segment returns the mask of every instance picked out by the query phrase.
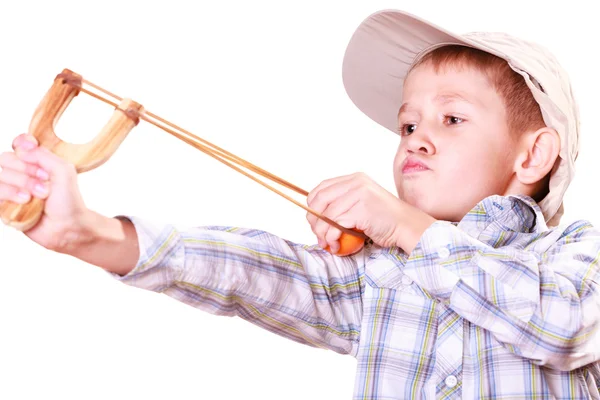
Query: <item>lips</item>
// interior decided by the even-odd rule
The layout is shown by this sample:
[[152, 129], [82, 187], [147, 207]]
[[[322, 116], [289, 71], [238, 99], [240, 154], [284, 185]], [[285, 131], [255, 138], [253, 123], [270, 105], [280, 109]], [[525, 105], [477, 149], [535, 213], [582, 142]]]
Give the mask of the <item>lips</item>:
[[431, 169], [427, 166], [427, 165], [422, 162], [421, 162], [414, 158], [410, 157], [406, 158], [408, 159], [405, 159], [402, 165], [402, 173], [404, 174], [408, 174], [426, 171]]

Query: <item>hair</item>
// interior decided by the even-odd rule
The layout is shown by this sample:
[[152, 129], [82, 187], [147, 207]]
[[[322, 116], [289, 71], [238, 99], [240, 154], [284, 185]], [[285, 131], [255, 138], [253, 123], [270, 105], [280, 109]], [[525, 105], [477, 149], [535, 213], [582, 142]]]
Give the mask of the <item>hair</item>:
[[[449, 66], [473, 68], [485, 75], [492, 86], [503, 100], [506, 109], [509, 132], [517, 137], [523, 133], [535, 131], [546, 126], [540, 107], [522, 76], [513, 70], [505, 60], [487, 52], [466, 46], [456, 45], [445, 45], [429, 52], [420, 59], [411, 69], [428, 62], [437, 73], [441, 68]], [[549, 174], [540, 181], [536, 193], [533, 197], [536, 201], [541, 201], [548, 193]]]

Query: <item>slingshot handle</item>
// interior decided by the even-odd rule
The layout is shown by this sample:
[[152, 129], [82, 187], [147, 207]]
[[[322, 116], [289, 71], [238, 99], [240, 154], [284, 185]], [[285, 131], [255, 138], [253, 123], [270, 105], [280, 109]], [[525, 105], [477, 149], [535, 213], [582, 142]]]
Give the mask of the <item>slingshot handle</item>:
[[[143, 112], [143, 106], [129, 99], [125, 99], [120, 103], [109, 121], [95, 138], [85, 144], [74, 144], [65, 142], [56, 135], [54, 130], [56, 124], [74, 97], [78, 95], [83, 81], [81, 76], [65, 68], [55, 79], [53, 84], [40, 103], [35, 111], [30, 124], [29, 131], [38, 141], [39, 145], [48, 149], [68, 162], [74, 165], [78, 173], [89, 171], [101, 165], [111, 157], [130, 131], [139, 123], [139, 114]], [[21, 231], [25, 231], [33, 227], [39, 220], [44, 212], [45, 200], [33, 197], [29, 203], [21, 204], [8, 201], [0, 203], [0, 217], [5, 224]]]

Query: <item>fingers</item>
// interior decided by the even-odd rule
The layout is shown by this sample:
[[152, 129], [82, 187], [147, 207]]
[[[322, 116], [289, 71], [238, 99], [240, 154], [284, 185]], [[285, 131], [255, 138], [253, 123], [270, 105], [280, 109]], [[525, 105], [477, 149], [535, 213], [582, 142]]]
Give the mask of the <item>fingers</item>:
[[32, 195], [41, 198], [47, 197], [49, 190], [49, 173], [35, 163], [26, 161], [18, 156], [22, 153], [32, 151], [38, 147], [38, 142], [33, 136], [26, 134], [20, 134], [12, 141], [12, 146], [15, 152], [7, 152], [0, 154], [0, 200], [6, 200], [22, 204], [30, 201]]
[[[325, 216], [339, 224], [339, 218], [349, 211], [359, 200], [350, 193], [362, 184], [361, 174], [354, 174], [325, 181], [312, 191], [308, 202], [310, 208], [316, 212]], [[313, 231], [318, 239], [320, 247], [325, 248], [329, 246], [330, 250], [335, 254], [339, 249], [339, 238], [343, 232], [321, 219], [311, 213], [307, 213], [307, 219], [310, 224]], [[352, 228], [355, 226], [346, 226]]]
[[29, 193], [35, 193], [39, 197], [43, 197], [47, 194], [48, 188], [48, 182], [44, 182], [37, 178], [24, 173], [9, 169], [3, 169], [0, 173], [0, 182], [12, 186]]
[[38, 146], [38, 142], [36, 138], [29, 134], [20, 134], [13, 140], [12, 145], [13, 150], [17, 150], [19, 148], [23, 150], [30, 150]]
[[319, 185], [309, 192], [307, 198], [307, 202], [310, 203], [313, 201], [315, 196], [316, 196], [322, 191], [330, 186], [338, 184], [349, 181], [355, 178], [357, 174], [350, 174], [352, 175], [347, 175], [333, 178], [322, 181]]
[[30, 164], [39, 165], [41, 169], [47, 172], [51, 180], [55, 183], [61, 184], [66, 183], [73, 178], [77, 174], [74, 165], [67, 162], [49, 150], [43, 147], [37, 147], [32, 150], [17, 152], [18, 157], [23, 161]]
[[3, 169], [7, 169], [24, 174], [31, 177], [36, 177], [42, 180], [46, 180], [49, 178], [49, 174], [44, 170], [37, 165], [29, 163], [27, 163], [19, 158], [15, 153], [11, 152], [6, 152], [1, 154], [0, 155], [0, 165]]
[[[354, 174], [326, 180], [324, 181], [311, 191], [307, 197], [307, 203], [308, 207], [319, 213], [323, 212], [327, 206], [334, 198], [344, 194], [350, 187], [355, 186], [351, 183], [356, 181]], [[307, 218], [311, 224], [316, 222], [319, 218], [308, 212]]]
[[[350, 191], [346, 195], [339, 198], [329, 205], [322, 214], [345, 228], [351, 229], [355, 227], [356, 223], [351, 215], [354, 207], [359, 203], [360, 199]], [[325, 247], [328, 246], [333, 254], [337, 253], [340, 247], [339, 241], [342, 231], [334, 226], [323, 220], [319, 219], [315, 227], [315, 233], [319, 238], [323, 238]]]
[[[352, 177], [343, 179], [324, 181], [328, 184], [321, 184], [311, 192], [309, 198], [307, 199], [307, 203], [310, 208], [319, 213], [323, 213], [330, 203], [338, 198], [346, 195], [351, 190], [361, 185], [361, 180]], [[309, 217], [316, 222], [317, 216]]]
[[10, 201], [15, 203], [22, 204], [28, 203], [31, 199], [31, 195], [29, 192], [21, 190], [17, 187], [0, 182], [0, 201]]
[[47, 183], [48, 174], [36, 165], [26, 163], [19, 159], [15, 153], [2, 153], [0, 156], [0, 186], [0, 200], [7, 200], [22, 204], [28, 202], [31, 198], [32, 193], [35, 197], [45, 198], [48, 194], [48, 181]]

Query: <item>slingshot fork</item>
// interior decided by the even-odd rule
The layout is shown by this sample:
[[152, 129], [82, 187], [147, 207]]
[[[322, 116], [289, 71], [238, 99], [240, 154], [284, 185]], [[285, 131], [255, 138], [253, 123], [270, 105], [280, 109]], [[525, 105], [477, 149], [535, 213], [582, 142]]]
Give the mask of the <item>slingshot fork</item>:
[[[31, 120], [28, 132], [38, 140], [39, 145], [46, 148], [73, 165], [79, 174], [96, 168], [106, 162], [114, 153], [129, 133], [139, 122], [139, 114], [143, 112], [143, 106], [129, 99], [123, 99], [117, 106], [113, 114], [99, 134], [87, 143], [79, 144], [74, 144], [63, 141], [55, 134], [55, 126], [71, 102], [80, 92], [83, 80], [81, 76], [65, 68], [61, 73], [56, 76], [52, 85], [39, 104], [35, 111]], [[0, 217], [5, 224], [22, 232], [34, 227], [44, 213], [45, 200], [33, 196], [30, 202], [23, 204], [7, 201], [0, 203]]]

